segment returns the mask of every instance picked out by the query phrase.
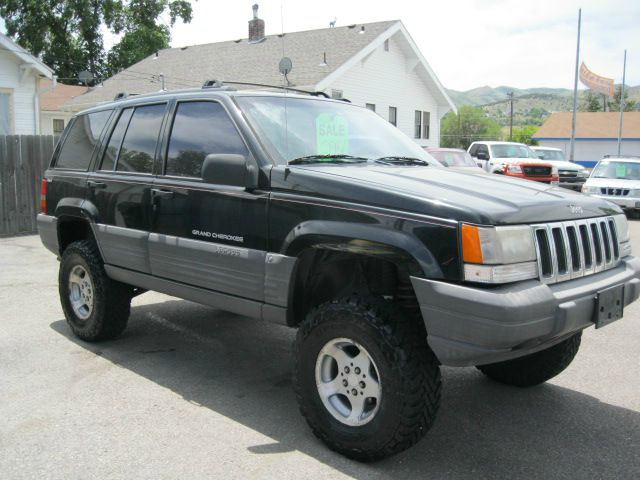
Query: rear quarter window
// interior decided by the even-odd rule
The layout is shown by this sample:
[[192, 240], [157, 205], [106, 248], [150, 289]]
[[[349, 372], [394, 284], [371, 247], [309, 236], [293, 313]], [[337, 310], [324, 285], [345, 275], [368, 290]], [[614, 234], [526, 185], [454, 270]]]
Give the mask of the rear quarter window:
[[87, 171], [95, 148], [112, 112], [111, 110], [106, 110], [77, 116], [73, 122], [61, 148], [55, 164], [55, 168], [60, 168]]

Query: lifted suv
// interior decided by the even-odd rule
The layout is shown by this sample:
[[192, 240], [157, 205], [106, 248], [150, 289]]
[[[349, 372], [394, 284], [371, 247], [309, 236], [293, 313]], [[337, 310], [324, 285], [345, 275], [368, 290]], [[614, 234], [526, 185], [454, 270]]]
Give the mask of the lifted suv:
[[619, 207], [600, 199], [572, 194], [537, 183], [457, 172], [445, 168], [386, 121], [366, 109], [340, 101], [288, 94], [238, 92], [219, 87], [128, 98], [78, 114], [66, 129], [43, 181], [39, 231], [44, 245], [60, 257], [59, 294], [68, 325], [84, 341], [116, 338], [126, 327], [131, 298], [148, 289], [297, 328], [294, 383], [301, 412], [313, 430], [330, 448], [364, 462], [394, 454], [416, 443], [433, 424], [441, 397], [440, 366], [476, 366], [492, 380], [524, 387], [544, 382], [568, 367], [578, 349], [583, 328], [600, 327], [620, 318], [624, 306], [638, 299], [640, 262], [631, 255], [626, 219]]

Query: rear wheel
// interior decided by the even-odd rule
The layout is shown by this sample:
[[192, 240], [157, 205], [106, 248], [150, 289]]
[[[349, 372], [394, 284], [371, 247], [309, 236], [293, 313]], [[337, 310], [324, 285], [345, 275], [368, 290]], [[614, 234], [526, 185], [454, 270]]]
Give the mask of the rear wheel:
[[433, 423], [439, 406], [441, 387], [439, 364], [427, 344], [424, 327], [400, 308], [386, 301], [366, 295], [351, 295], [322, 304], [311, 312], [300, 326], [295, 346], [296, 361], [294, 383], [301, 411], [314, 433], [332, 449], [349, 457], [362, 461], [373, 461], [395, 454], [411, 446], [424, 436]]
[[120, 335], [126, 327], [130, 310], [130, 303], [133, 291], [131, 287], [110, 279], [106, 274], [101, 257], [94, 242], [84, 240], [71, 243], [65, 250], [62, 256], [59, 271], [59, 292], [61, 303], [67, 322], [76, 336], [87, 341], [95, 341], [112, 339]]
[[563, 341], [547, 349], [516, 359], [497, 363], [478, 366], [478, 369], [490, 378], [501, 383], [521, 387], [530, 387], [547, 381], [565, 370], [573, 360], [578, 351], [581, 341], [582, 332], [579, 332]]

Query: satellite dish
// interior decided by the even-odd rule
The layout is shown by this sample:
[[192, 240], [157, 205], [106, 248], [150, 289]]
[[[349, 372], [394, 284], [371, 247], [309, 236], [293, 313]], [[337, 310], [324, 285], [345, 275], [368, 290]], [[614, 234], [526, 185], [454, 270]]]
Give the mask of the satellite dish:
[[85, 71], [81, 71], [78, 75], [78, 80], [82, 83], [87, 84], [94, 79], [94, 77], [91, 72], [84, 70]]
[[292, 62], [290, 58], [288, 57], [284, 57], [280, 60], [279, 65], [279, 72], [283, 75], [287, 76], [292, 70]]

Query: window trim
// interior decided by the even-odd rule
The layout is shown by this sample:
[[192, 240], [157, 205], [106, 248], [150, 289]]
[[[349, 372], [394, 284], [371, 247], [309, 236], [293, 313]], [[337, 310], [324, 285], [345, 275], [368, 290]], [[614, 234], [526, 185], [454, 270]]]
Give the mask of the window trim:
[[[377, 113], [376, 110], [376, 104], [372, 103], [365, 103], [365, 108], [375, 113]], [[369, 108], [372, 107], [374, 108]]]
[[115, 118], [107, 136], [104, 143], [104, 148], [101, 149], [99, 162], [97, 166], [96, 172], [103, 172], [116, 173], [117, 160], [119, 159], [121, 148], [132, 117], [133, 117], [133, 112], [127, 123], [123, 136], [119, 143], [116, 157], [114, 161], [112, 170], [107, 170], [101, 168], [112, 136], [124, 111], [130, 108], [134, 111], [136, 107], [123, 107], [118, 110]]
[[171, 136], [179, 104], [184, 103], [192, 103], [196, 102], [201, 103], [205, 102], [216, 103], [221, 106], [230, 122], [247, 150], [247, 162], [254, 161], [252, 152], [236, 122], [224, 102], [218, 99], [208, 98], [188, 98], [183, 100], [175, 99], [168, 113], [166, 123], [163, 127], [163, 138], [160, 155], [160, 168], [156, 175], [159, 177], [177, 180], [195, 181], [211, 186], [200, 177], [167, 175], [166, 170]]
[[51, 118], [52, 135], [56, 136], [55, 129], [55, 122], [57, 121], [61, 121], [63, 125], [62, 132], [61, 130], [59, 134], [56, 135], [62, 135], [63, 131], [64, 133], [64, 128], [66, 127], [65, 123], [65, 119], [61, 118]]
[[15, 135], [16, 130], [15, 129], [15, 89], [11, 88], [6, 88], [2, 87], [4, 88], [0, 88], [0, 93], [4, 94], [8, 94], [9, 98], [9, 126], [10, 130], [9, 135]]

